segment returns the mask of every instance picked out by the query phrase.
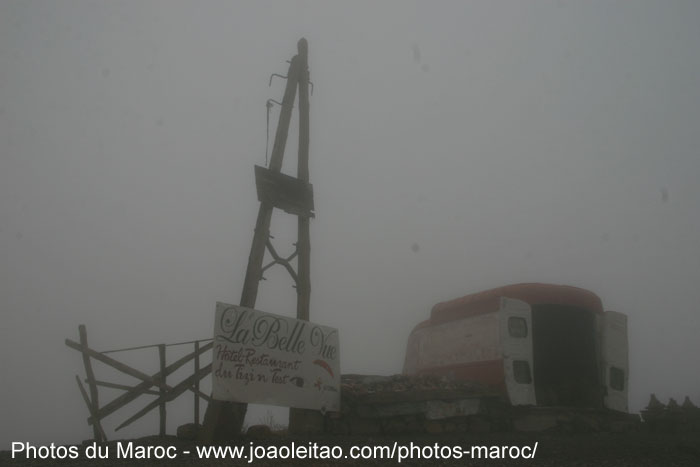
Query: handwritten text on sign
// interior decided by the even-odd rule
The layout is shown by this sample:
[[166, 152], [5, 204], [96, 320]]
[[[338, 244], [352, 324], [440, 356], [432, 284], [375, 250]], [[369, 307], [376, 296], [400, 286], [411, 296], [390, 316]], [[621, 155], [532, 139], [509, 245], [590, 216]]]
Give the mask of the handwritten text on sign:
[[217, 303], [215, 322], [213, 357], [213, 398], [220, 400], [277, 405], [337, 412], [340, 408], [340, 374], [338, 330], [333, 328], [233, 305]]

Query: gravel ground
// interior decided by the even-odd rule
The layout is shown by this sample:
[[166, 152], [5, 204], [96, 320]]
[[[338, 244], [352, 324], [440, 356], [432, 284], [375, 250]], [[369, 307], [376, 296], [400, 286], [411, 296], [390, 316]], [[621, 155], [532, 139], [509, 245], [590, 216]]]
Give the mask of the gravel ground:
[[[352, 446], [404, 445], [439, 446], [461, 446], [466, 449], [473, 445], [522, 446], [538, 443], [535, 460], [489, 459], [474, 460], [464, 456], [461, 460], [441, 459], [404, 460], [400, 465], [415, 466], [432, 466], [454, 465], [471, 466], [531, 465], [552, 466], [700, 466], [700, 433], [656, 434], [639, 432], [622, 434], [605, 433], [566, 435], [562, 434], [533, 434], [511, 433], [473, 434], [468, 433], [412, 436], [344, 436], [306, 437], [280, 436], [263, 439], [243, 438], [232, 445], [244, 446], [248, 450], [250, 445], [267, 447], [274, 446], [307, 445], [313, 442], [327, 446], [340, 445], [346, 454]], [[0, 466], [102, 466], [153, 465], [184, 466], [199, 465], [203, 466], [268, 465], [322, 466], [343, 465], [359, 466], [378, 465], [397, 465], [396, 458], [389, 460], [368, 459], [364, 460], [343, 459], [339, 460], [308, 459], [264, 460], [257, 459], [249, 464], [247, 460], [221, 459], [216, 460], [199, 459], [196, 455], [196, 444], [172, 437], [160, 438], [152, 437], [134, 440], [134, 445], [152, 446], [156, 445], [177, 447], [179, 456], [175, 459], [152, 460], [116, 459], [117, 442], [109, 442], [110, 458], [97, 460], [84, 458], [59, 460], [12, 459], [10, 451], [0, 452]], [[187, 450], [193, 454], [187, 455], [181, 453]], [[78, 446], [81, 453], [85, 446]]]

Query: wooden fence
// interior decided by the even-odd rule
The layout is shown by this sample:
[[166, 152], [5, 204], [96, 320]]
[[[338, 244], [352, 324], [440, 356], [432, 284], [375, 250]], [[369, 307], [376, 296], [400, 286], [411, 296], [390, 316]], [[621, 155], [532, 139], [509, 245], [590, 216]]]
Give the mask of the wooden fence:
[[[211, 362], [204, 367], [200, 367], [200, 358], [202, 354], [212, 349], [213, 339], [207, 339], [167, 344], [148, 345], [100, 352], [88, 347], [87, 331], [85, 325], [79, 325], [79, 343], [66, 338], [65, 345], [82, 353], [86, 376], [84, 380], [88, 387], [88, 391], [77, 374], [76, 382], [89, 411], [88, 424], [93, 426], [93, 433], [95, 441], [108, 441], [101, 423], [103, 419], [141, 396], [155, 396], [157, 397], [123, 422], [114, 430], [117, 431], [129, 425], [154, 409], [159, 407], [159, 434], [163, 437], [166, 433], [166, 404], [187, 391], [194, 393], [194, 423], [199, 424], [200, 415], [199, 410], [200, 398], [210, 402], [210, 397], [200, 391], [200, 380], [211, 372]], [[106, 354], [147, 349], [157, 349], [159, 358], [159, 371], [151, 375], [123, 363]], [[92, 359], [127, 375], [137, 378], [141, 382], [133, 386], [97, 380], [93, 372]], [[170, 346], [193, 345], [194, 351], [169, 364], [166, 361], [166, 349]], [[172, 386], [167, 383], [167, 377], [191, 361], [193, 365], [193, 372], [183, 380]], [[100, 407], [98, 390], [99, 386], [125, 391], [120, 395]]]

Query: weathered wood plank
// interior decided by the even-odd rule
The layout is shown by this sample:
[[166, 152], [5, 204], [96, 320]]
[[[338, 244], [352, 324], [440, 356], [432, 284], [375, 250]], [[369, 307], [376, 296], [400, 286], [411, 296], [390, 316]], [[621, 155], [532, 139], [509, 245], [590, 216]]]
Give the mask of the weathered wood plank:
[[[160, 371], [147, 380], [143, 381], [134, 387], [128, 392], [124, 393], [108, 403], [98, 410], [97, 414], [100, 419], [112, 413], [128, 403], [134, 400], [152, 386], [158, 386], [154, 379], [160, 377]], [[193, 352], [168, 365], [165, 372], [169, 374], [175, 371], [188, 362], [194, 357], [195, 353]], [[66, 338], [66, 345], [79, 351], [82, 351], [82, 346]], [[199, 348], [199, 355], [209, 350], [214, 346], [212, 341]], [[116, 361], [91, 349], [87, 349], [92, 352], [91, 355], [96, 354], [110, 361]], [[93, 417], [88, 418], [88, 424], [93, 424]]]
[[160, 375], [159, 379], [161, 382], [159, 399], [162, 401], [159, 405], [159, 433], [162, 438], [166, 435], [166, 402], [165, 398], [166, 394], [165, 386], [167, 373], [166, 368], [166, 348], [164, 344], [158, 345], [160, 369]]
[[[132, 386], [121, 384], [103, 381], [99, 380], [95, 380], [95, 384], [98, 386], [110, 388], [114, 389], [118, 389], [128, 391], [130, 391], [135, 388]], [[155, 395], [159, 395], [159, 391], [149, 390], [144, 390], [140, 393], [144, 394]], [[86, 378], [85, 380], [86, 384], [88, 381]]]
[[[104, 406], [97, 414], [102, 418], [112, 413], [128, 403], [134, 400], [143, 393], [144, 390], [152, 386], [149, 381], [145, 381], [133, 387], [131, 391], [120, 396]], [[177, 370], [195, 356], [194, 352], [181, 358], [167, 367], [166, 372], [169, 374]], [[197, 355], [200, 355], [213, 347], [213, 342], [209, 342], [204, 346], [200, 348]], [[153, 378], [159, 377], [161, 373], [156, 373]], [[87, 423], [92, 423], [90, 419]], [[200, 398], [202, 395], [200, 391]]]
[[[309, 117], [309, 81], [308, 58], [308, 42], [303, 38], [298, 41], [298, 55], [300, 63], [299, 92], [299, 128], [297, 173], [298, 183], [308, 185], [308, 203], [310, 203], [310, 210], [313, 210], [313, 190], [309, 180], [309, 134], [310, 130]], [[297, 272], [294, 276], [297, 287], [297, 319], [309, 321], [310, 317], [310, 298], [311, 292], [310, 269], [310, 218], [315, 216], [302, 215], [298, 213], [298, 226], [297, 249], [298, 253]], [[289, 429], [291, 433], [303, 433], [308, 427], [313, 425], [312, 421], [319, 415], [313, 411], [291, 408], [289, 415]]]
[[193, 374], [175, 386], [164, 395], [160, 397], [148, 404], [131, 417], [118, 426], [115, 430], [116, 431], [129, 425], [160, 405], [160, 404], [174, 399], [184, 392], [192, 389], [192, 385], [195, 378], [200, 379], [204, 377], [211, 372], [211, 363], [202, 368], [198, 374]]
[[[86, 391], [82, 384], [78, 375], [75, 375], [76, 381], [81, 394], [84, 401], [87, 407], [93, 418], [95, 417], [95, 413], [92, 404]], [[97, 420], [93, 427], [93, 428], [97, 430], [102, 441], [107, 441], [106, 435], [98, 418]]]
[[[95, 382], [95, 378], [89, 356], [84, 351], [82, 355], [90, 392], [90, 400], [91, 408], [90, 413], [95, 414], [99, 409], [98, 390]], [[80, 343], [84, 348], [88, 348], [87, 334], [85, 325], [79, 325], [79, 335]], [[93, 435], [95, 440], [99, 442], [101, 434], [98, 428], [98, 424], [93, 425]]]
[[[196, 379], [194, 383], [194, 422], [197, 426], [200, 420], [199, 393], [200, 392], [199, 379]], [[199, 371], [199, 363], [200, 363], [198, 355], [194, 358], [194, 374], [197, 374]], [[198, 354], [199, 348], [199, 342], [195, 340], [194, 345], [194, 353]]]
[[296, 215], [307, 218], [314, 216], [313, 186], [306, 181], [278, 172], [259, 166], [255, 166], [255, 176], [258, 200], [263, 203], [267, 203], [290, 214]]
[[86, 346], [77, 343], [69, 339], [65, 340], [66, 345], [83, 353], [84, 359], [86, 355], [110, 366], [117, 370], [141, 380], [148, 382], [154, 386], [160, 386], [161, 383], [156, 378], [131, 367], [110, 357], [104, 355]]
[[[310, 208], [313, 211], [313, 192], [309, 180], [309, 134], [310, 130], [309, 117], [309, 88], [308, 51], [308, 42], [303, 38], [298, 41], [298, 49], [300, 60], [299, 97], [299, 130], [298, 153], [298, 180], [309, 186]], [[300, 216], [298, 220], [298, 238], [297, 242], [298, 260], [297, 301], [297, 319], [309, 321], [310, 317], [310, 296], [311, 292], [310, 269], [310, 249], [309, 216]]]

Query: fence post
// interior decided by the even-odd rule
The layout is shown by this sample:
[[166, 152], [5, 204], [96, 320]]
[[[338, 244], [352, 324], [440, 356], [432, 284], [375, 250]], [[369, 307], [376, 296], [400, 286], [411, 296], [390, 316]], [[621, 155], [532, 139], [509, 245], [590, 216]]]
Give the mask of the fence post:
[[[194, 421], [195, 425], [199, 425], [200, 415], [200, 406], [199, 408], [200, 403], [199, 399], [200, 379], [195, 375], [194, 386]], [[195, 341], [194, 344], [195, 357], [194, 358], [194, 374], [198, 376], [200, 368], [199, 353], [199, 341]]]
[[[99, 411], [98, 391], [94, 375], [89, 356], [83, 350], [82, 355], [90, 392], [91, 415], [95, 414]], [[79, 336], [82, 349], [87, 349], [88, 345], [87, 334], [85, 325], [79, 325]], [[103, 440], [99, 420], [95, 420], [93, 424], [93, 434], [95, 441], [99, 442]]]
[[163, 437], [166, 435], [166, 386], [166, 348], [165, 344], [159, 344], [158, 346], [160, 365], [160, 397], [161, 401], [159, 406], [160, 418], [160, 436]]

